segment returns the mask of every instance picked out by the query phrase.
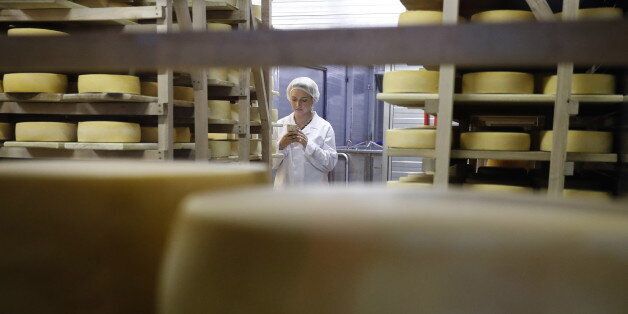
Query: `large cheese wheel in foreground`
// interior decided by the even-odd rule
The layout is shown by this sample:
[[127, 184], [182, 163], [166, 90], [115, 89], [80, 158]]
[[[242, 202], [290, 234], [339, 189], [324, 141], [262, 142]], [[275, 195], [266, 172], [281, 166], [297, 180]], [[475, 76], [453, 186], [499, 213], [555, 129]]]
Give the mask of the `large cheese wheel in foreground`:
[[68, 83], [67, 80], [67, 76], [59, 74], [47, 73], [12, 73], [4, 75], [3, 84], [4, 92], [9, 93], [66, 93]]
[[77, 124], [73, 123], [51, 122], [22, 122], [16, 123], [15, 130], [15, 135], [16, 141], [35, 142], [73, 142], [77, 141]]
[[[567, 145], [566, 152], [583, 153], [611, 153], [613, 146], [613, 136], [612, 132], [590, 131], [585, 131], [569, 130], [567, 138]], [[553, 143], [553, 131], [544, 131], [540, 133], [540, 149], [543, 151], [551, 151]]]
[[182, 199], [191, 193], [249, 187], [268, 183], [265, 170], [260, 167], [237, 165], [207, 165], [195, 163], [131, 162], [30, 161], [24, 162], [0, 162], [0, 229], [2, 233], [0, 242], [2, 277], [0, 281], [0, 313], [44, 313], [57, 314], [80, 313], [104, 314], [117, 313], [155, 313], [158, 268], [162, 260], [164, 246]]
[[347, 189], [328, 187], [273, 192], [270, 188], [254, 191], [241, 191], [192, 197], [185, 203], [164, 262], [160, 288], [160, 309], [163, 314], [230, 313], [417, 313], [460, 313], [470, 309], [478, 313], [624, 313], [627, 305], [628, 277], [628, 219], [621, 205], [581, 203], [513, 193], [488, 195], [470, 192], [358, 187]]
[[211, 153], [211, 157], [215, 158], [219, 158], [228, 157], [232, 154], [231, 141], [225, 140], [209, 140], [209, 146]]
[[69, 34], [64, 32], [53, 30], [37, 28], [14, 28], [7, 31], [7, 36], [11, 37], [16, 36], [14, 37], [25, 36], [68, 36]]
[[441, 24], [443, 19], [443, 13], [439, 11], [429, 11], [418, 10], [414, 11], [407, 11], [400, 14], [398, 20], [398, 26], [409, 26], [429, 24]]
[[[605, 74], [574, 74], [572, 78], [572, 94], [615, 94], [615, 78], [613, 75]], [[557, 82], [557, 75], [543, 78], [543, 94], [556, 94]]]
[[9, 140], [13, 139], [14, 135], [14, 128], [12, 124], [8, 123], [0, 122], [0, 140]]
[[229, 101], [213, 100], [208, 101], [209, 111], [209, 118], [216, 119], [231, 119], [231, 115], [232, 105]]
[[526, 22], [536, 21], [534, 14], [531, 11], [515, 10], [492, 10], [478, 13], [471, 16], [471, 22], [488, 23], [503, 23]]
[[506, 132], [469, 132], [465, 133], [462, 133], [460, 139], [461, 148], [469, 150], [485, 150], [508, 151], [525, 151], [530, 150], [530, 144], [531, 142], [530, 135], [526, 133]]
[[383, 93], [438, 93], [439, 75], [439, 71], [415, 70], [399, 70], [395, 71], [385, 72], [383, 80]]
[[476, 191], [492, 192], [496, 193], [501, 192], [529, 193], [533, 193], [535, 191], [529, 187], [516, 186], [512, 185], [494, 184], [484, 184], [476, 183], [474, 184], [464, 184], [463, 187], [464, 189]]
[[78, 142], [110, 143], [136, 143], [141, 141], [141, 129], [138, 123], [102, 121], [86, 121], [84, 122], [79, 122], [77, 131], [78, 137]]
[[431, 149], [435, 147], [436, 129], [432, 127], [426, 127], [424, 128], [391, 129], [385, 131], [385, 146], [392, 148], [404, 148], [427, 149]]
[[532, 94], [534, 91], [534, 78], [532, 74], [519, 72], [475, 72], [462, 75], [462, 92], [465, 93], [492, 94]]
[[[194, 100], [194, 91], [192, 87], [178, 86], [173, 86], [173, 99], [176, 100], [188, 101], [193, 102]], [[158, 83], [154, 82], [141, 82], [140, 87], [141, 85], [141, 94], [147, 96], [158, 97]]]
[[[141, 127], [141, 143], [158, 143], [158, 127]], [[174, 130], [174, 137], [173, 139], [175, 143], [189, 143], [191, 140], [191, 133], [190, 128], [186, 127], [175, 127]]]
[[124, 75], [96, 74], [78, 75], [78, 93], [118, 93], [141, 94], [141, 89], [140, 80], [138, 76]]

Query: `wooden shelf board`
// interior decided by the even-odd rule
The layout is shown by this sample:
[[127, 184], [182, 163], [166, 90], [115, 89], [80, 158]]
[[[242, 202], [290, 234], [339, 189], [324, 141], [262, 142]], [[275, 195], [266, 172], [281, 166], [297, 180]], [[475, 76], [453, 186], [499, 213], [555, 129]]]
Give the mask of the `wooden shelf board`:
[[[84, 93], [80, 94], [76, 93], [65, 94], [49, 93], [0, 93], [0, 102], [53, 102], [76, 103], [94, 103], [109, 102], [132, 103], [146, 103], [157, 102], [158, 98], [150, 96], [130, 94], [120, 93]], [[186, 107], [193, 107], [195, 103], [181, 100], [174, 100], [175, 106]]]
[[77, 159], [81, 160], [92, 159], [130, 158], [136, 159], [157, 160], [161, 159], [159, 152], [155, 150], [125, 151], [107, 151], [85, 150], [50, 149], [47, 148], [11, 147], [0, 147], [0, 158], [6, 158], [29, 159], [35, 158], [58, 159]]
[[223, 87], [227, 88], [234, 87], [237, 85], [232, 82], [214, 79], [208, 79], [208, 86], [213, 87]]
[[[205, 2], [208, 11], [234, 11], [239, 9], [235, 0], [206, 0]], [[141, 1], [143, 5], [153, 5], [157, 2], [154, 0]], [[187, 0], [190, 7], [192, 6], [192, 0]]]
[[163, 17], [163, 12], [155, 6], [118, 7], [96, 8], [90, 8], [82, 6], [63, 9], [30, 9], [26, 10], [14, 9], [6, 9], [0, 10], [0, 22], [110, 22], [121, 25], [130, 25], [137, 24], [136, 20], [153, 20]]
[[83, 8], [85, 7], [69, 0], [0, 0], [0, 9], [52, 9]]
[[[489, 151], [467, 150], [451, 150], [451, 158], [458, 159], [490, 159], [513, 160], [550, 161], [550, 152], [540, 151]], [[617, 162], [618, 154], [600, 154], [578, 153], [567, 153], [567, 161], [582, 162], [603, 162], [612, 163]], [[431, 149], [408, 149], [388, 148], [387, 153], [389, 157], [412, 157], [435, 158], [435, 150]]]
[[92, 103], [71, 103], [55, 102], [51, 103], [41, 102], [0, 102], [0, 113], [5, 114], [39, 114], [62, 115], [128, 115], [145, 116], [143, 115], [155, 116], [164, 115], [163, 107], [156, 103], [108, 103], [104, 102]]
[[[5, 147], [41, 148], [73, 150], [102, 150], [125, 151], [152, 150], [158, 150], [158, 143], [89, 143], [67, 142], [30, 142], [8, 141], [4, 143]], [[194, 143], [174, 143], [174, 149], [183, 149], [190, 150], [194, 149]]]
[[[454, 94], [454, 101], [458, 104], [470, 105], [477, 104], [485, 104], [489, 103], [493, 104], [516, 105], [553, 105], [555, 100], [555, 95], [535, 94]], [[406, 93], [378, 93], [376, 99], [395, 105], [409, 107], [425, 107], [425, 101], [432, 100], [438, 100], [438, 94]], [[621, 95], [573, 95], [571, 99], [584, 103], [620, 103], [624, 101], [625, 96]]]

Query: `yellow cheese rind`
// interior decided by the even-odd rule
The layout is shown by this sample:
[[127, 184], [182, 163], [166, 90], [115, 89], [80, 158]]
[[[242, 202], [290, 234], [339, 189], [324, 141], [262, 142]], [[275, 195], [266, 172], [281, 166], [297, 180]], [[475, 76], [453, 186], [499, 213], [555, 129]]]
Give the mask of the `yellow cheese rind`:
[[215, 140], [209, 140], [209, 146], [211, 153], [211, 157], [215, 158], [219, 158], [228, 157], [232, 155], [232, 146], [231, 141]]
[[83, 122], [79, 122], [77, 131], [78, 137], [78, 142], [99, 143], [137, 143], [141, 141], [141, 128], [139, 124], [135, 123], [122, 122], [104, 121], [85, 121]]
[[237, 140], [238, 138], [237, 134], [227, 133], [208, 133], [208, 140], [214, 140], [218, 141], [225, 140]]
[[208, 31], [217, 32], [221, 32], [232, 31], [232, 28], [230, 24], [211, 22], [213, 23], [207, 23], [207, 27]]
[[[158, 127], [141, 127], [141, 143], [158, 143]], [[173, 139], [175, 143], [189, 143], [191, 140], [191, 133], [190, 128], [186, 127], [175, 127], [174, 130]]]
[[534, 15], [531, 11], [517, 10], [493, 10], [491, 11], [486, 11], [475, 14], [471, 16], [471, 21], [481, 23], [502, 23], [525, 22], [530, 22], [536, 20]]
[[403, 148], [426, 149], [433, 149], [435, 146], [436, 130], [433, 128], [408, 128], [406, 129], [390, 129], [385, 131], [385, 139], [384, 141], [386, 146], [392, 148]]
[[532, 74], [519, 72], [477, 72], [464, 74], [462, 78], [462, 93], [479, 94], [532, 94], [534, 91], [534, 78]]
[[237, 104], [232, 104], [231, 109], [231, 119], [234, 120], [239, 121], [239, 105]]
[[209, 111], [209, 118], [214, 119], [224, 119], [228, 120], [232, 118], [231, 115], [232, 105], [229, 101], [213, 100], [208, 101]]
[[529, 134], [525, 133], [509, 132], [469, 132], [460, 134], [460, 144], [462, 149], [471, 150], [483, 150], [506, 151], [526, 151], [530, 150], [531, 139]]
[[0, 140], [12, 140], [14, 135], [14, 128], [12, 124], [8, 123], [0, 122]]
[[7, 36], [11, 37], [26, 36], [69, 36], [69, 34], [64, 32], [53, 30], [37, 28], [14, 28], [7, 31]]
[[239, 85], [240, 75], [240, 70], [236, 68], [229, 68], [227, 71], [227, 81], [237, 85], [238, 83]]
[[250, 121], [257, 122], [261, 122], [261, 117], [259, 109], [259, 107], [251, 107], [250, 110]]
[[262, 17], [262, 6], [260, 5], [251, 5], [251, 10], [254, 18], [260, 19], [261, 21]]
[[249, 150], [250, 148], [250, 155], [261, 155], [262, 153], [262, 144], [261, 140], [251, 140]]
[[141, 86], [139, 77], [128, 75], [95, 74], [78, 75], [78, 93], [114, 93], [141, 94]]
[[[609, 95], [615, 93], [615, 87], [616, 83], [614, 75], [604, 74], [574, 74], [572, 78], [572, 94], [601, 95]], [[543, 78], [543, 94], [556, 94], [557, 80], [557, 75]]]
[[[566, 151], [576, 153], [611, 153], [613, 148], [613, 136], [612, 132], [592, 131], [587, 131], [569, 130], [567, 137], [567, 144]], [[540, 149], [543, 151], [551, 151], [553, 144], [553, 131], [542, 131], [540, 134]]]
[[4, 93], [65, 93], [67, 90], [68, 80], [66, 75], [47, 73], [12, 73], [4, 75], [3, 84]]
[[384, 72], [383, 85], [383, 93], [438, 93], [439, 75], [439, 71], [415, 70], [399, 70], [397, 71]]
[[398, 20], [398, 26], [409, 26], [431, 24], [441, 24], [443, 17], [443, 13], [439, 11], [432, 11], [417, 10], [413, 11], [407, 11], [400, 14]]
[[612, 194], [608, 192], [602, 191], [585, 190], [573, 189], [563, 189], [563, 195], [565, 198], [576, 199], [581, 199], [602, 200], [612, 200]]
[[[181, 86], [173, 86], [173, 99], [176, 100], [186, 101], [193, 102], [194, 100], [194, 92], [193, 88], [189, 87]], [[141, 94], [147, 96], [158, 97], [158, 84], [155, 82], [140, 82], [141, 90]]]
[[497, 192], [506, 192], [527, 193], [531, 193], [535, 190], [529, 187], [515, 186], [511, 185], [493, 184], [463, 184], [463, 189], [476, 191]]
[[16, 123], [15, 130], [15, 135], [16, 141], [33, 142], [75, 142], [77, 139], [77, 125], [73, 123], [51, 122], [22, 122]]
[[219, 68], [215, 67], [213, 68], [209, 68], [208, 71], [208, 79], [213, 80], [223, 81], [227, 81], [228, 79], [228, 68]]

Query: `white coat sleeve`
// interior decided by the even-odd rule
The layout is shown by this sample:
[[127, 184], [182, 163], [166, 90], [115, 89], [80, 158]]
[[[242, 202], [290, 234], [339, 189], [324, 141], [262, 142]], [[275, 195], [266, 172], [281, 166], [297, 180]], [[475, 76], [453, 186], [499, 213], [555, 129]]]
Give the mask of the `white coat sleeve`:
[[274, 128], [273, 132], [276, 136], [277, 140], [275, 142], [277, 149], [278, 153], [282, 156], [278, 158], [272, 158], [272, 169], [275, 170], [279, 168], [286, 158], [289, 151], [287, 148], [283, 149], [284, 150], [279, 149], [279, 143], [285, 133], [282, 128]]
[[331, 172], [334, 168], [337, 162], [337, 155], [335, 141], [335, 134], [331, 126], [326, 133], [322, 147], [318, 146], [317, 144], [312, 141], [308, 141], [305, 151], [305, 155], [306, 157], [314, 167], [323, 172]]

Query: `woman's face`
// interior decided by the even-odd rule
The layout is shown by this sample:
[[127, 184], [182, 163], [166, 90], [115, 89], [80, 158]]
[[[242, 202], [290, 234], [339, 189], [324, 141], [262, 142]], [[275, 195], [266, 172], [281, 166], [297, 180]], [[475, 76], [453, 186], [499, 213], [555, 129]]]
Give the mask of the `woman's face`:
[[290, 101], [293, 111], [297, 114], [303, 114], [308, 113], [312, 111], [313, 103], [313, 99], [310, 95], [303, 91], [299, 89], [292, 89], [290, 92]]

